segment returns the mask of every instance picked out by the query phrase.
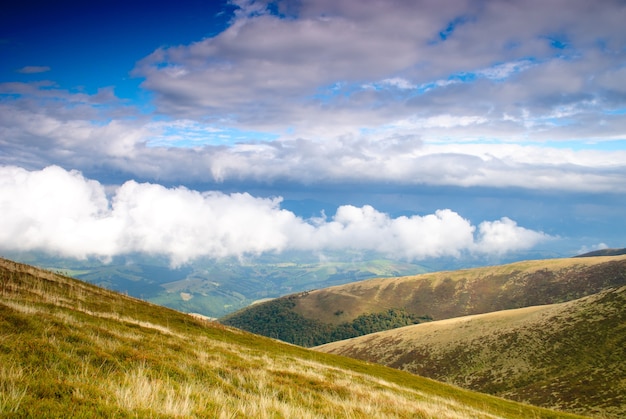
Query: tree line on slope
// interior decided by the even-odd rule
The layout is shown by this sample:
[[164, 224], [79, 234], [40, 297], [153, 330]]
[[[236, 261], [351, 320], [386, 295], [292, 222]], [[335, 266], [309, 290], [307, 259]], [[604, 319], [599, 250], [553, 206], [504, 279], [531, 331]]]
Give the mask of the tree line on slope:
[[[308, 319], [293, 311], [296, 296], [289, 296], [270, 301], [226, 317], [221, 320], [222, 323], [257, 334], [266, 336], [305, 347], [310, 347], [390, 329], [416, 324], [433, 319], [429, 316], [418, 316], [400, 308], [392, 308], [378, 313], [364, 314], [359, 316], [350, 322], [344, 322], [337, 325], [325, 323], [312, 319]], [[343, 314], [339, 310], [336, 315]]]

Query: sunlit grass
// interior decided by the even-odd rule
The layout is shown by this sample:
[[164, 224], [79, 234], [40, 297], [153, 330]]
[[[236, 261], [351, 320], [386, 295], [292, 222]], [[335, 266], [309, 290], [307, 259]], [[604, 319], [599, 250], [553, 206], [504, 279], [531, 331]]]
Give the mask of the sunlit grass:
[[[601, 291], [608, 286], [626, 285], [622, 271], [626, 261], [626, 255], [582, 258], [571, 258], [523, 261], [503, 265], [428, 273], [397, 278], [377, 278], [315, 290], [296, 300], [293, 311], [306, 318], [332, 324], [352, 320], [362, 314], [375, 313], [391, 308], [402, 308], [419, 316], [430, 315], [435, 320], [526, 306], [567, 301]], [[341, 317], [334, 314], [339, 308], [342, 312]]]
[[606, 418], [624, 418], [626, 382], [626, 350], [623, 344], [626, 336], [626, 286], [611, 289], [570, 302], [489, 313], [431, 322], [323, 345], [315, 349], [325, 352], [344, 355], [379, 363], [479, 391], [547, 407]]
[[350, 359], [318, 353], [246, 333], [137, 300], [64, 277], [1, 260], [0, 279], [0, 417], [109, 417], [312, 418], [344, 417], [349, 418], [489, 418], [570, 417], [562, 414], [462, 390], [395, 370]]

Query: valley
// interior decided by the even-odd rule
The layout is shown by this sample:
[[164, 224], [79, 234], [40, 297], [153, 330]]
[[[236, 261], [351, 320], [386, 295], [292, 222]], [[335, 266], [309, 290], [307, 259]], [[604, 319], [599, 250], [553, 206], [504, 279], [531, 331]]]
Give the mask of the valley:
[[196, 313], [213, 318], [221, 317], [262, 300], [276, 298], [287, 294], [352, 282], [374, 277], [392, 277], [427, 272], [432, 268], [413, 263], [402, 262], [381, 258], [364, 258], [360, 255], [351, 255], [343, 252], [329, 255], [324, 260], [300, 253], [277, 257], [270, 255], [248, 260], [240, 260], [235, 258], [213, 259], [201, 259], [180, 267], [172, 267], [162, 258], [135, 255], [127, 258], [116, 258], [106, 263], [96, 260], [85, 261], [44, 257], [40, 255], [18, 255], [18, 260], [87, 281], [94, 284], [184, 312]]

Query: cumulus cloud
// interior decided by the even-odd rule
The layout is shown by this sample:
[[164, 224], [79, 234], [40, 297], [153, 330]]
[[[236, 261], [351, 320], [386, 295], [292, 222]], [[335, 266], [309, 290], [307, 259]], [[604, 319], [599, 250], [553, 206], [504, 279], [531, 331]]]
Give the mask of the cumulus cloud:
[[51, 166], [37, 172], [10, 166], [2, 166], [0, 170], [0, 205], [3, 215], [0, 225], [0, 248], [7, 250], [29, 251], [38, 250], [68, 257], [83, 258], [93, 256], [105, 259], [116, 255], [136, 252], [168, 256], [174, 266], [202, 256], [217, 258], [231, 256], [259, 255], [270, 252], [279, 253], [286, 250], [305, 250], [316, 251], [348, 249], [379, 252], [398, 259], [419, 259], [444, 256], [459, 256], [470, 253], [499, 254], [514, 250], [527, 249], [549, 237], [545, 234], [520, 227], [510, 219], [481, 223], [478, 228], [450, 209], [438, 210], [434, 214], [392, 217], [367, 205], [360, 207], [344, 205], [329, 219], [323, 218], [303, 219], [280, 207], [281, 198], [258, 198], [245, 193], [200, 192], [181, 187], [167, 188], [160, 185], [129, 181], [118, 187], [108, 197], [103, 184], [86, 178], [81, 173]]
[[357, 207], [346, 205], [339, 208], [331, 221], [318, 224], [313, 233], [313, 243], [320, 244], [325, 248], [348, 248], [362, 250], [374, 250], [388, 255], [406, 259], [422, 259], [430, 257], [451, 256], [458, 256], [475, 248], [474, 237], [475, 226], [455, 212], [448, 209], [435, 211], [436, 213], [423, 216], [417, 216], [392, 218], [370, 206]]
[[514, 250], [520, 250], [529, 248], [542, 241], [548, 238], [544, 233], [531, 230], [518, 226], [516, 222], [506, 217], [493, 222], [485, 221], [481, 223], [478, 228], [478, 237], [476, 243], [477, 250], [489, 254], [502, 254]]

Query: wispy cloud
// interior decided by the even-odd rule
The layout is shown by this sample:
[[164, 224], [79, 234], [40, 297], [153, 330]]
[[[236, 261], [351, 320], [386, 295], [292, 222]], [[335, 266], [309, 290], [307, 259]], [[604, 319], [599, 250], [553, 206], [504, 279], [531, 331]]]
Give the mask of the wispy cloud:
[[43, 73], [47, 72], [51, 70], [51, 68], [47, 66], [26, 66], [17, 70], [18, 73], [27, 74], [32, 74]]
[[[6, 92], [23, 91], [22, 97], [0, 103], [0, 142], [6, 153], [0, 154], [0, 164], [39, 168], [53, 164], [77, 169], [87, 173], [120, 173], [126, 178], [157, 179], [163, 182], [247, 182], [252, 181], [328, 185], [344, 182], [357, 183], [370, 182], [409, 185], [440, 185], [445, 186], [518, 188], [569, 191], [620, 192], [626, 188], [623, 176], [626, 159], [626, 151], [601, 148], [602, 139], [578, 144], [577, 149], [541, 145], [538, 141], [524, 145], [498, 140], [498, 129], [493, 120], [483, 116], [460, 116], [450, 113], [403, 120], [375, 129], [316, 139], [224, 128], [190, 119], [167, 118], [156, 121], [134, 111], [120, 117], [116, 99], [107, 99], [106, 92], [94, 95], [78, 94], [21, 84], [12, 88], [0, 85]], [[601, 137], [601, 132], [562, 125], [570, 141], [587, 139], [592, 135]], [[581, 110], [563, 107], [560, 114], [549, 117], [562, 121], [562, 116], [575, 114], [579, 119]], [[555, 124], [549, 120], [533, 121], [548, 130]], [[498, 122], [505, 125], [515, 118], [507, 115]], [[623, 117], [615, 115], [616, 123], [624, 125]], [[523, 115], [517, 123], [530, 123]]]

